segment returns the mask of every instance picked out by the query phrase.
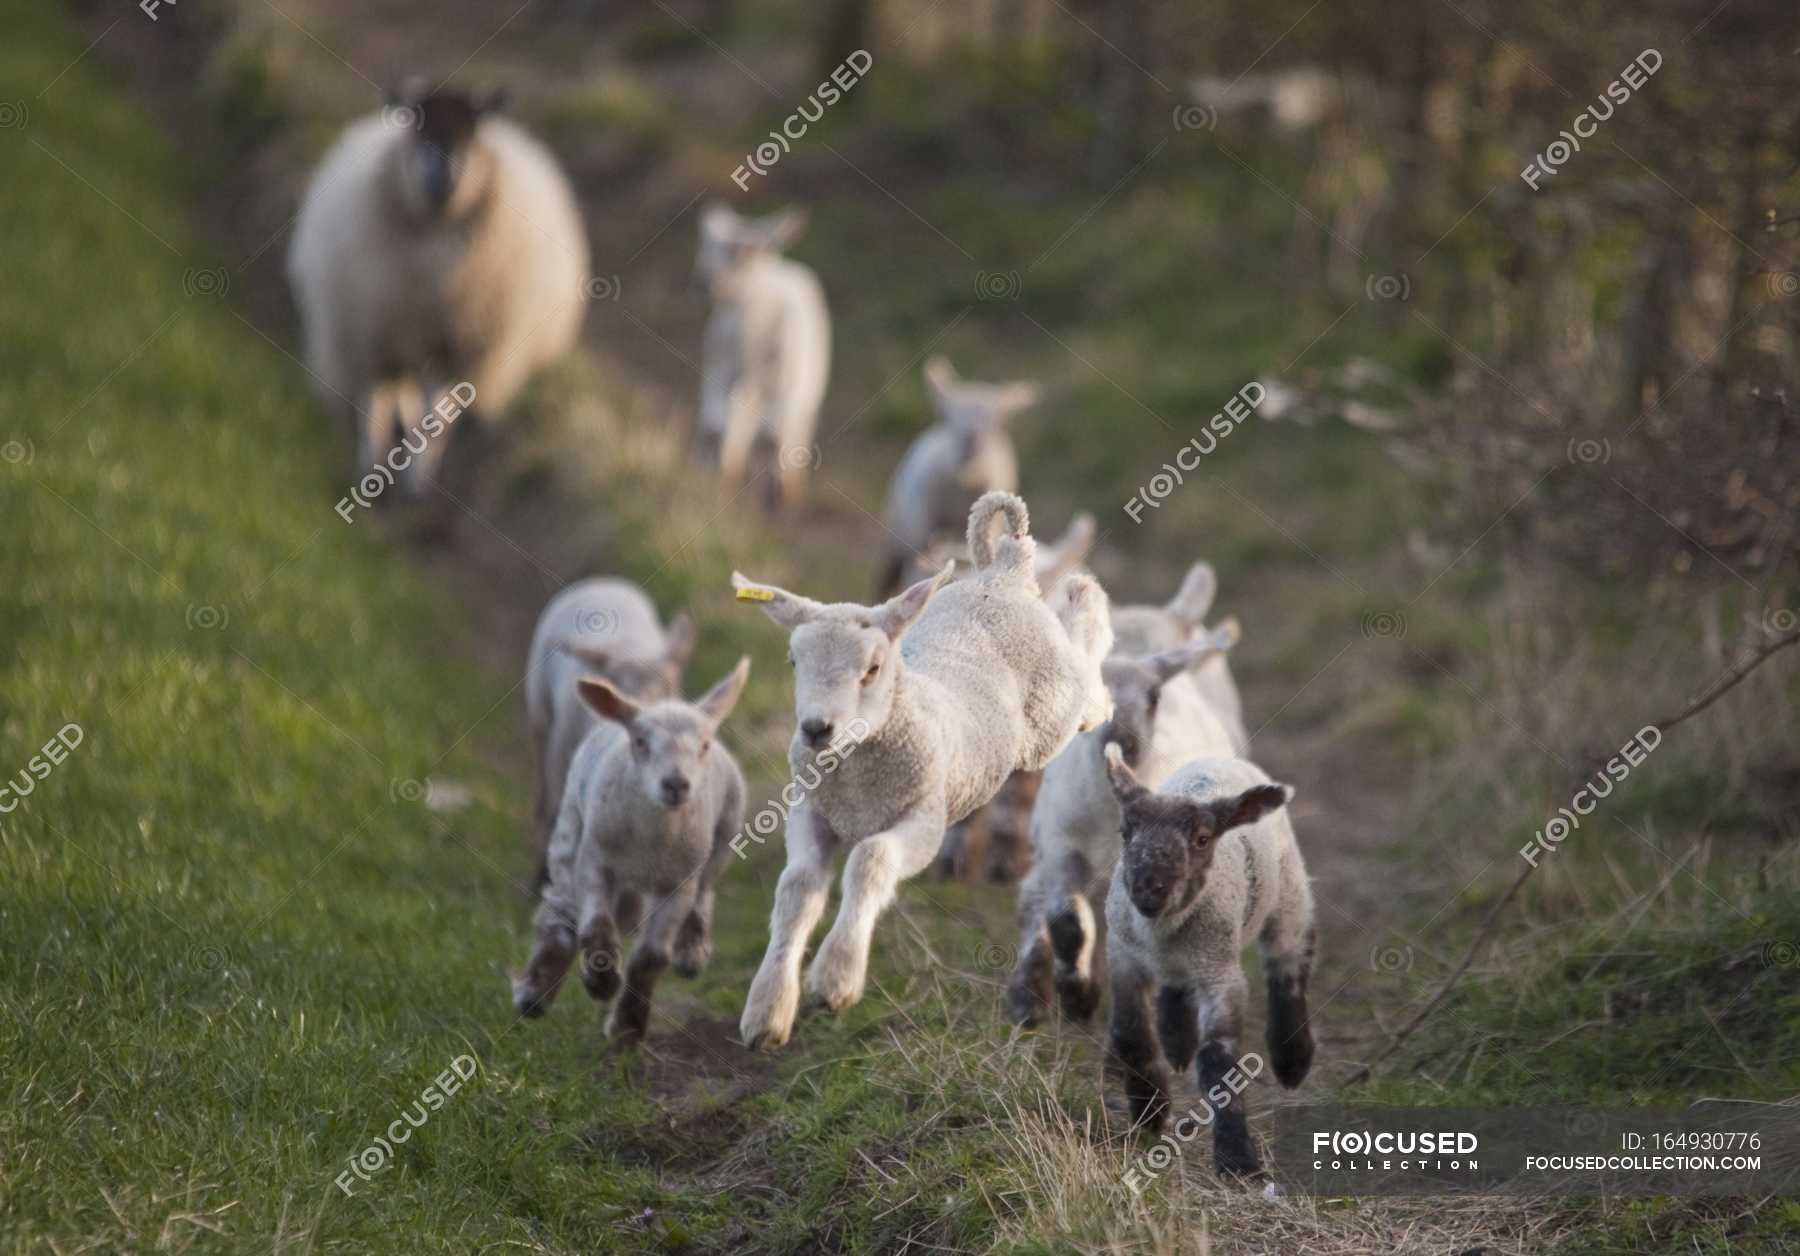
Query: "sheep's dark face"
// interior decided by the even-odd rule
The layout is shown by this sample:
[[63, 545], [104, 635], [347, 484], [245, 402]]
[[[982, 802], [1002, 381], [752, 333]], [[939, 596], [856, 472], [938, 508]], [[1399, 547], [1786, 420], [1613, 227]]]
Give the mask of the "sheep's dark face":
[[743, 658], [733, 672], [692, 705], [673, 699], [644, 706], [630, 699], [604, 678], [587, 677], [578, 682], [582, 698], [602, 717], [620, 724], [627, 734], [631, 766], [639, 795], [673, 811], [684, 808], [698, 796], [705, 780], [717, 728], [740, 697], [748, 676], [749, 662]]
[[748, 272], [760, 261], [778, 255], [803, 233], [807, 219], [805, 211], [790, 208], [765, 219], [754, 221], [739, 215], [723, 202], [709, 205], [701, 215], [694, 278], [695, 285], [714, 302], [738, 299]]
[[1113, 699], [1113, 714], [1107, 726], [1101, 730], [1100, 741], [1103, 748], [1108, 742], [1118, 743], [1126, 764], [1134, 768], [1140, 765], [1154, 738], [1154, 727], [1159, 708], [1164, 678], [1140, 661], [1115, 657], [1103, 661], [1102, 676]]
[[1203, 801], [1151, 791], [1140, 785], [1117, 745], [1108, 744], [1105, 754], [1110, 782], [1121, 807], [1123, 848], [1119, 867], [1131, 904], [1146, 920], [1183, 914], [1204, 889], [1219, 838], [1237, 828], [1252, 824], [1286, 803], [1292, 793], [1286, 786], [1262, 783], [1232, 797]]
[[1148, 795], [1124, 807], [1122, 865], [1128, 893], [1135, 908], [1148, 920], [1184, 911], [1204, 887], [1212, 861], [1216, 835], [1209, 812], [1200, 804]]
[[503, 101], [498, 93], [477, 98], [455, 91], [432, 91], [416, 81], [394, 99], [388, 116], [409, 132], [401, 151], [403, 183], [409, 204], [420, 217], [454, 217], [481, 200], [487, 188], [491, 164], [487, 151], [478, 143], [478, 130], [484, 115], [498, 108]]

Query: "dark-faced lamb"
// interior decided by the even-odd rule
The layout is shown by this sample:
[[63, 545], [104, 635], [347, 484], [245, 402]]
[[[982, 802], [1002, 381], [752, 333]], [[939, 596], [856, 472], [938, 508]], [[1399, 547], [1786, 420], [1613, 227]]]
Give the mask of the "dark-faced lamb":
[[925, 363], [924, 374], [937, 421], [914, 438], [894, 472], [888, 492], [884, 523], [890, 539], [890, 553], [877, 590], [877, 597], [889, 596], [901, 587], [910, 558], [930, 547], [942, 534], [960, 531], [975, 500], [988, 491], [1018, 492], [1017, 456], [1007, 426], [1010, 417], [1038, 401], [1039, 389], [1030, 382], [988, 383], [962, 380], [945, 357], [935, 356]]
[[[541, 1016], [553, 1001], [578, 950], [583, 951], [582, 978], [592, 996], [603, 1001], [618, 996], [607, 1021], [608, 1037], [632, 1041], [645, 1035], [654, 987], [667, 965], [690, 977], [710, 958], [714, 881], [731, 856], [730, 839], [742, 824], [745, 783], [734, 759], [716, 737], [716, 730], [741, 696], [749, 671], [748, 658], [692, 705], [673, 699], [640, 706], [599, 676], [579, 680], [579, 693], [605, 721], [585, 738], [573, 762], [549, 850], [549, 877], [536, 913], [536, 944], [525, 971], [513, 983], [514, 1008], [523, 1016]], [[620, 937], [642, 918], [642, 928], [621, 973]]]
[[597, 577], [579, 581], [558, 592], [541, 612], [530, 643], [525, 681], [527, 717], [539, 770], [533, 845], [538, 868], [532, 885], [540, 889], [547, 877], [547, 848], [571, 762], [579, 746], [599, 720], [577, 690], [577, 680], [590, 673], [607, 679], [624, 695], [640, 703], [652, 703], [678, 695], [684, 667], [696, 643], [693, 623], [685, 613], [676, 614], [665, 630], [650, 599], [637, 585], [622, 579]]
[[1249, 1176], [1259, 1169], [1240, 1094], [1225, 1079], [1239, 1067], [1249, 990], [1241, 959], [1244, 946], [1256, 939], [1267, 979], [1269, 1065], [1283, 1087], [1298, 1087], [1311, 1067], [1314, 1045], [1307, 1009], [1307, 990], [1316, 944], [1313, 896], [1285, 806], [1292, 793], [1245, 759], [1196, 758], [1152, 792], [1140, 783], [1116, 746], [1108, 746], [1106, 766], [1123, 815], [1124, 848], [1107, 897], [1108, 969], [1112, 998], [1106, 1068], [1109, 1084], [1121, 1089], [1134, 1122], [1159, 1130], [1168, 1110], [1169, 1071], [1195, 1066], [1199, 1090], [1214, 1101], [1214, 1163], [1221, 1174]]
[[866, 727], [862, 740], [787, 814], [787, 864], [777, 887], [769, 945], [749, 992], [739, 1029], [746, 1045], [774, 1048], [787, 1041], [799, 1006], [801, 955], [827, 901], [832, 857], [840, 846], [848, 846], [840, 914], [812, 962], [807, 981], [816, 999], [835, 1011], [856, 1002], [864, 991], [872, 929], [902, 882], [930, 865], [949, 825], [992, 797], [1011, 771], [1040, 769], [1079, 731], [1105, 721], [1111, 708], [1099, 667], [1111, 643], [1104, 591], [1092, 577], [1079, 574], [1066, 581], [1061, 618], [1048, 610], [1032, 572], [1034, 550], [1024, 501], [1009, 494], [988, 493], [973, 506], [967, 527], [975, 574], [939, 590], [942, 577], [917, 583], [880, 606], [822, 603], [733, 575], [739, 598], [756, 603], [790, 634], [797, 724], [789, 760], [798, 777], [843, 728]]
[[[1142, 656], [1174, 648], [1201, 633], [1219, 587], [1212, 565], [1202, 561], [1192, 564], [1176, 594], [1163, 606], [1137, 605], [1114, 608], [1115, 652]], [[1249, 755], [1250, 741], [1243, 717], [1241, 699], [1226, 656], [1217, 653], [1202, 664], [1193, 679], [1232, 737], [1233, 753], [1241, 757]]]
[[1116, 647], [1102, 669], [1113, 701], [1113, 715], [1103, 727], [1079, 735], [1045, 770], [1031, 824], [1033, 866], [1020, 888], [1019, 907], [1023, 934], [1018, 959], [1007, 993], [1007, 1014], [1019, 1024], [1036, 1025], [1048, 1011], [1053, 985], [1065, 1017], [1084, 1022], [1099, 1003], [1100, 987], [1092, 967], [1098, 939], [1093, 901], [1109, 882], [1121, 850], [1121, 810], [1109, 780], [1103, 751], [1117, 744], [1143, 781], [1155, 786], [1196, 755], [1233, 755], [1231, 737], [1193, 680], [1197, 670], [1235, 644], [1239, 629], [1230, 620], [1192, 640], [1144, 658], [1125, 657]]
[[357, 471], [364, 472], [405, 444], [400, 464], [403, 487], [414, 492], [433, 477], [449, 438], [442, 432], [443, 398], [452, 393], [490, 417], [501, 413], [531, 372], [562, 355], [573, 344], [581, 323], [588, 266], [586, 235], [570, 187], [547, 148], [495, 112], [499, 96], [476, 97], [414, 83], [387, 110], [352, 123], [326, 155], [307, 188], [287, 257], [287, 272], [303, 324], [307, 367], [329, 403], [355, 422]]
[[744, 478], [753, 448], [760, 440], [770, 446], [775, 473], [771, 482], [782, 500], [792, 502], [802, 497], [814, 454], [811, 442], [830, 373], [831, 328], [823, 291], [814, 271], [782, 254], [806, 229], [807, 212], [793, 208], [756, 222], [745, 218], [720, 202], [702, 212], [695, 277], [713, 304], [704, 332], [699, 428], [700, 443], [717, 457], [722, 477], [733, 486]]

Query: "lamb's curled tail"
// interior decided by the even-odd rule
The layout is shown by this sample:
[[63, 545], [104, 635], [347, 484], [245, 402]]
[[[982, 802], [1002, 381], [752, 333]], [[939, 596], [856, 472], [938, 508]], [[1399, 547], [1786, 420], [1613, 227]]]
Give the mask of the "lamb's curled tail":
[[[1029, 517], [1025, 501], [1017, 495], [993, 489], [977, 500], [970, 512], [967, 539], [974, 569], [980, 572], [997, 565], [1003, 570], [1031, 575], [1036, 545], [1029, 534]], [[1005, 530], [996, 539], [994, 523], [997, 518], [1004, 518]]]

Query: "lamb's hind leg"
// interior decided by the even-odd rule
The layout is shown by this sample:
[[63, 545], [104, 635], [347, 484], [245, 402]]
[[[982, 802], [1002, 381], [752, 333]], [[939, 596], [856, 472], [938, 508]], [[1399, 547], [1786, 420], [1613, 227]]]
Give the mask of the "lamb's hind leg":
[[1280, 1084], [1289, 1089], [1299, 1086], [1308, 1073], [1314, 1056], [1314, 1042], [1308, 1017], [1307, 992], [1316, 944], [1316, 929], [1311, 917], [1311, 903], [1308, 895], [1304, 922], [1283, 930], [1272, 921], [1265, 930], [1261, 948], [1267, 977], [1268, 1007], [1267, 1043], [1273, 1070]]
[[1052, 967], [1052, 942], [1046, 922], [1050, 909], [1066, 892], [1062, 877], [1065, 861], [1054, 860], [1035, 864], [1020, 887], [1020, 921], [1022, 932], [1018, 959], [1007, 987], [1006, 1008], [1009, 1020], [1026, 1027], [1036, 1026], [1049, 1014], [1053, 986]]
[[1214, 1104], [1214, 1149], [1216, 1170], [1223, 1176], [1252, 1176], [1259, 1171], [1259, 1158], [1249, 1134], [1244, 1099], [1232, 1085], [1238, 1078], [1242, 1026], [1247, 1005], [1247, 984], [1241, 968], [1234, 966], [1229, 973], [1202, 984], [1199, 1002], [1199, 1046], [1196, 1070], [1199, 1089], [1211, 1102], [1214, 1095], [1223, 1095], [1223, 1102]]
[[1055, 985], [1064, 1015], [1074, 1021], [1085, 1022], [1091, 1017], [1099, 1002], [1100, 988], [1093, 971], [1093, 960], [1097, 937], [1097, 921], [1086, 891], [1094, 876], [1088, 861], [1080, 852], [1071, 851], [1064, 855], [1063, 884], [1066, 892], [1053, 903], [1047, 924], [1056, 959]]
[[808, 973], [809, 990], [827, 1007], [836, 1012], [861, 999], [864, 989], [873, 930], [880, 915], [892, 903], [899, 883], [925, 870], [936, 854], [944, 833], [942, 807], [917, 807], [888, 830], [860, 841], [852, 850], [846, 862], [843, 880], [844, 895], [837, 919], [818, 951]]
[[830, 858], [838, 840], [804, 800], [790, 811], [786, 828], [787, 864], [778, 884], [772, 913], [769, 945], [750, 988], [740, 1023], [741, 1040], [750, 1048], [775, 1048], [787, 1043], [798, 1008], [800, 989], [800, 968], [807, 939], [822, 913], [829, 893]]
[[625, 966], [623, 987], [609, 1015], [606, 1030], [608, 1037], [616, 1041], [634, 1042], [642, 1039], [646, 1033], [654, 989], [662, 973], [669, 964], [677, 934], [693, 909], [697, 888], [690, 882], [675, 894], [657, 903], [649, 915]]

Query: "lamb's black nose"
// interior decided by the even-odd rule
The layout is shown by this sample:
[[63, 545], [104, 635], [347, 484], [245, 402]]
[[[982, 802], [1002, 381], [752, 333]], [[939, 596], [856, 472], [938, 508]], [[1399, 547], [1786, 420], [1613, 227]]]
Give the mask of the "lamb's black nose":
[[690, 791], [690, 783], [686, 778], [678, 775], [665, 776], [659, 784], [664, 802], [671, 807], [679, 806], [687, 797]]
[[816, 747], [822, 745], [829, 739], [834, 727], [831, 722], [816, 718], [809, 718], [801, 723], [800, 728], [809, 743]]

